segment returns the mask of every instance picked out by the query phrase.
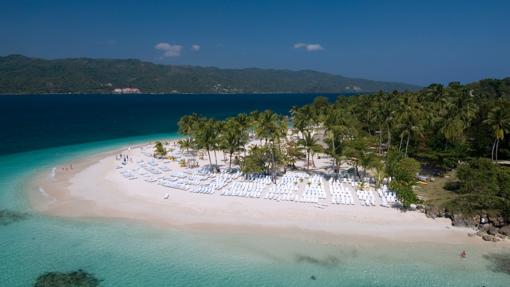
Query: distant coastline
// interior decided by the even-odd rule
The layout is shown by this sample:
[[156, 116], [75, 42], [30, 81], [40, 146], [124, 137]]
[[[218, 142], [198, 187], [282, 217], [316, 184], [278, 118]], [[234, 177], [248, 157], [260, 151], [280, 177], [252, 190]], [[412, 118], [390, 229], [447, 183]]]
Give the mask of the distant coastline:
[[89, 93], [112, 92], [116, 89], [123, 88], [136, 88], [145, 93], [277, 93], [339, 93], [350, 92], [361, 93], [383, 91], [390, 92], [394, 90], [403, 91], [407, 90], [412, 91], [419, 90], [420, 86], [405, 83], [378, 81], [348, 77], [310, 70], [261, 69], [257, 68], [233, 69], [224, 69], [212, 67], [169, 65], [163, 65], [132, 59], [106, 59], [74, 58], [50, 60], [37, 58], [32, 58], [21, 55], [11, 55], [0, 58], [0, 94], [29, 93], [63, 93], [72, 92]]
[[114, 95], [118, 96], [135, 95], [141, 95], [139, 96], [148, 95], [289, 95], [293, 94], [300, 95], [332, 96], [336, 95], [341, 96], [353, 96], [362, 94], [367, 95], [374, 94], [375, 92], [358, 93], [354, 92], [347, 92], [343, 93], [327, 92], [326, 93], [320, 92], [259, 92], [242, 93], [226, 92], [151, 92], [129, 93], [100, 92], [63, 92], [59, 93], [47, 92], [42, 92], [38, 93], [0, 93], [0, 96], [15, 96], [38, 95]]

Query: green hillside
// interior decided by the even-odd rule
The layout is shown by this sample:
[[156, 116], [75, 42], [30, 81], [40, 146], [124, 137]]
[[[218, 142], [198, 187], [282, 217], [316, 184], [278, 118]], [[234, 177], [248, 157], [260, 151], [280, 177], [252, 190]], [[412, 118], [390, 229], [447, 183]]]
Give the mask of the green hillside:
[[0, 93], [50, 93], [111, 92], [113, 88], [130, 87], [139, 88], [142, 92], [153, 93], [273, 93], [333, 93], [386, 91], [401, 90], [418, 90], [418, 86], [401, 83], [384, 82], [361, 79], [356, 79], [308, 70], [298, 71], [253, 68], [241, 69], [222, 69], [210, 67], [163, 65], [132, 59], [101, 59], [79, 58], [49, 60], [27, 57], [19, 55], [11, 55], [4, 57], [0, 57]]

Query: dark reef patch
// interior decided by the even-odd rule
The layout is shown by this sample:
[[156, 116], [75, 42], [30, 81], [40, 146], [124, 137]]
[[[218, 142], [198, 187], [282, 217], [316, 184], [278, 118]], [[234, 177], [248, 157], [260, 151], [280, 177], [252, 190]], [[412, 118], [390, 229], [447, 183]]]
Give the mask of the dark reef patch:
[[329, 256], [323, 259], [317, 258], [311, 256], [305, 255], [296, 255], [296, 257], [295, 261], [299, 263], [307, 263], [320, 266], [323, 267], [329, 267], [329, 268], [338, 266], [340, 264], [340, 260], [336, 257], [332, 256]]
[[485, 259], [489, 261], [488, 269], [494, 272], [500, 273], [504, 273], [510, 275], [510, 253], [503, 254], [499, 254], [493, 253], [492, 254], [488, 254], [483, 256]]
[[100, 285], [100, 280], [96, 278], [91, 274], [80, 269], [72, 272], [65, 273], [61, 272], [48, 272], [43, 274], [38, 277], [33, 287], [96, 287]]
[[0, 210], [0, 225], [7, 225], [20, 221], [27, 219], [29, 215], [27, 213], [17, 212], [5, 209], [1, 209], [3, 210]]

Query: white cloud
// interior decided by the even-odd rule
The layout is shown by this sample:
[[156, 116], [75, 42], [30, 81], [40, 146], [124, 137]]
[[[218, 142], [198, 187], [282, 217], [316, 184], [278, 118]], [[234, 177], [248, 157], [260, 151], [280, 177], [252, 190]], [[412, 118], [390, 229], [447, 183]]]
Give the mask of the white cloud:
[[165, 42], [161, 42], [154, 46], [155, 49], [163, 51], [163, 55], [166, 57], [176, 57], [180, 56], [183, 46], [176, 44], [170, 44]]
[[309, 52], [316, 51], [324, 50], [324, 46], [323, 48], [320, 44], [299, 43], [297, 43], [292, 46], [296, 49], [304, 49]]
[[193, 44], [192, 46], [191, 44], [191, 50], [196, 52], [200, 51], [201, 47], [201, 46], [197, 44]]

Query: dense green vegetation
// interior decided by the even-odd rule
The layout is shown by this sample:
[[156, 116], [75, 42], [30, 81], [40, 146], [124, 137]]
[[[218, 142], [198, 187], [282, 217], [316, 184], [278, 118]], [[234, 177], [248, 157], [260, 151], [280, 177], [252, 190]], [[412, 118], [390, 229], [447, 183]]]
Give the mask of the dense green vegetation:
[[496, 165], [488, 159], [481, 158], [471, 160], [459, 166], [457, 173], [458, 181], [449, 183], [444, 187], [458, 194], [448, 205], [449, 209], [453, 211], [460, 211], [464, 213], [475, 213], [482, 210], [490, 214], [496, 215], [503, 214], [507, 216], [510, 215], [510, 168], [500, 167]]
[[312, 93], [316, 92], [328, 93], [363, 92], [402, 90], [417, 90], [417, 86], [399, 83], [382, 82], [359, 79], [353, 79], [340, 76], [312, 71], [298, 71], [263, 69], [222, 69], [211, 67], [202, 67], [167, 65], [160, 65], [133, 59], [122, 60], [81, 58], [49, 60], [13, 55], [0, 58], [0, 93], [111, 93], [113, 88], [136, 87], [147, 93], [171, 93], [175, 92], [186, 93]]
[[[510, 159], [509, 137], [505, 135], [510, 131], [510, 77], [503, 80], [485, 80], [467, 85], [452, 83], [447, 86], [435, 84], [416, 92], [380, 92], [376, 94], [341, 97], [331, 104], [325, 97], [317, 97], [311, 104], [291, 109], [289, 117], [276, 114], [269, 110], [240, 115], [223, 120], [210, 119], [195, 115], [184, 116], [179, 122], [180, 132], [187, 136], [187, 148], [201, 149], [207, 152], [212, 168], [211, 151], [223, 150], [238, 160], [242, 171], [246, 173], [267, 173], [274, 177], [290, 168], [295, 168], [296, 161], [304, 159], [306, 169], [314, 167], [314, 156], [328, 156], [331, 161], [331, 176], [337, 176], [342, 162], [347, 162], [353, 166], [354, 174], [362, 179], [371, 173], [379, 186], [385, 176], [392, 179], [390, 185], [404, 206], [420, 202], [413, 189], [417, 182], [417, 173], [441, 175], [472, 159], [483, 158], [487, 160], [476, 160], [459, 168], [459, 194], [464, 195], [449, 204], [474, 213], [489, 208], [508, 217], [509, 186], [507, 182], [508, 172], [495, 163], [498, 159]], [[261, 143], [248, 148], [247, 143], [250, 135]], [[470, 206], [460, 204], [463, 198], [470, 202]], [[482, 176], [479, 172], [491, 172]], [[477, 169], [475, 163], [484, 167]], [[491, 183], [495, 177], [498, 183]], [[488, 184], [487, 188], [480, 188]]]
[[419, 162], [412, 158], [406, 156], [394, 151], [387, 152], [386, 163], [387, 173], [392, 179], [389, 187], [396, 192], [399, 199], [403, 204], [407, 208], [410, 204], [418, 202], [418, 198], [414, 192], [413, 187], [417, 182], [417, 175], [420, 170], [420, 166]]

